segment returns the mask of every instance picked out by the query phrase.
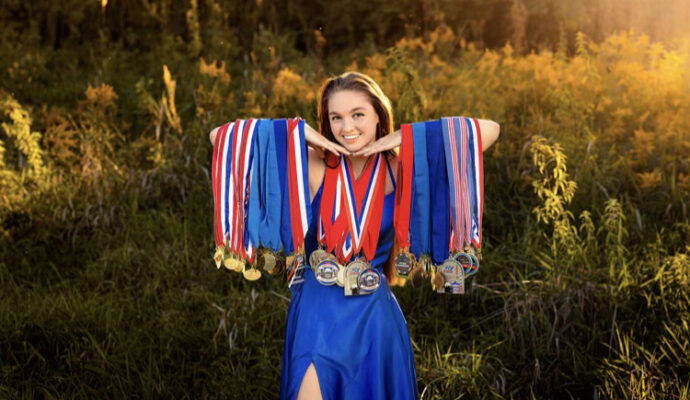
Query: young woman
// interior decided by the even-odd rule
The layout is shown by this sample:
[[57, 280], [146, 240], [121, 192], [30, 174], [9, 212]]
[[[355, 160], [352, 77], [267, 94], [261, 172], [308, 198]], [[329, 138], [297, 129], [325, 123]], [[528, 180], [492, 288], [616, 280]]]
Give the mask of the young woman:
[[[310, 146], [308, 162], [309, 182], [313, 216], [305, 241], [306, 257], [317, 248], [316, 231], [326, 172], [338, 158], [325, 154], [346, 155], [356, 180], [374, 156], [382, 151], [385, 155], [385, 195], [380, 229], [375, 256], [370, 262], [382, 275], [380, 287], [371, 294], [345, 297], [340, 286], [326, 286], [318, 283], [310, 267], [305, 269], [303, 283], [292, 287], [292, 297], [288, 313], [287, 329], [282, 364], [280, 399], [413, 399], [418, 396], [413, 351], [405, 318], [388, 284], [392, 271], [382, 269], [391, 256], [394, 235], [393, 220], [394, 196], [397, 159], [393, 150], [401, 144], [400, 130], [393, 132], [393, 118], [390, 102], [376, 82], [362, 73], [347, 72], [339, 76], [328, 79], [320, 89], [318, 114], [321, 134], [305, 124], [305, 139]], [[483, 149], [489, 148], [499, 136], [499, 125], [492, 121], [479, 119]], [[217, 128], [210, 134], [213, 143]]]

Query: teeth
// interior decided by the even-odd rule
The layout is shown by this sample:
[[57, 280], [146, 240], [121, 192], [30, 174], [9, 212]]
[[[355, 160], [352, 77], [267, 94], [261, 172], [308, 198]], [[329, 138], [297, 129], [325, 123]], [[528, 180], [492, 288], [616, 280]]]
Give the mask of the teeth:
[[355, 135], [349, 136], [343, 136], [344, 138], [350, 140], [348, 139], [353, 139], [361, 135], [359, 134]]

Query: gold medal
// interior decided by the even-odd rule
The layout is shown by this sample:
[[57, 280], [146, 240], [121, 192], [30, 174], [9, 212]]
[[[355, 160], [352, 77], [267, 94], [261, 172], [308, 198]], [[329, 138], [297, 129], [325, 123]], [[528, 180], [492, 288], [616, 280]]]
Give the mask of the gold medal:
[[341, 287], [344, 287], [345, 283], [345, 279], [346, 267], [342, 266], [339, 268], [338, 273], [336, 279], [336, 284]]
[[221, 262], [223, 262], [224, 254], [223, 247], [217, 247], [214, 256], [214, 260], [216, 264], [217, 268], [220, 268]]
[[322, 262], [329, 259], [334, 258], [331, 254], [321, 248], [314, 250], [311, 254], [309, 258], [309, 262], [312, 269], [315, 273], [318, 265]]
[[254, 281], [259, 279], [261, 276], [261, 272], [253, 266], [248, 269], [244, 268], [242, 269], [242, 273], [244, 278], [250, 281]]
[[442, 271], [436, 271], [435, 273], [431, 274], [431, 278], [432, 290], [442, 293], [444, 292], [443, 290], [446, 280], [444, 276], [441, 272]]
[[411, 272], [410, 271], [409, 280], [410, 282], [413, 287], [420, 287], [423, 279], [423, 269], [421, 265], [422, 264], [416, 264], [413, 268]]
[[261, 257], [261, 261], [264, 270], [270, 273], [272, 273], [275, 268], [276, 268], [276, 257], [269, 251], [271, 250], [267, 250], [262, 253]]

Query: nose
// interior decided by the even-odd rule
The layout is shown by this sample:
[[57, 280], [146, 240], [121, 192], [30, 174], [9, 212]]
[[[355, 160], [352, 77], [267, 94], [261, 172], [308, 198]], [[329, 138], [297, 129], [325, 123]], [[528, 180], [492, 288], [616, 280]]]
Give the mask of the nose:
[[343, 130], [346, 134], [347, 133], [354, 131], [354, 124], [352, 120], [348, 118], [345, 118], [344, 121]]

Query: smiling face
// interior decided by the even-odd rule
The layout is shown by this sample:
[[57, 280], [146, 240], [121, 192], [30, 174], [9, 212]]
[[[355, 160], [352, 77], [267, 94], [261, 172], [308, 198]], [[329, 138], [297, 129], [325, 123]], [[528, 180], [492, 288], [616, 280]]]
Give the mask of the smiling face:
[[364, 93], [353, 90], [338, 90], [330, 95], [328, 102], [328, 117], [331, 130], [336, 141], [351, 152], [357, 151], [376, 139], [377, 123], [380, 121], [378, 115], [368, 98]]

